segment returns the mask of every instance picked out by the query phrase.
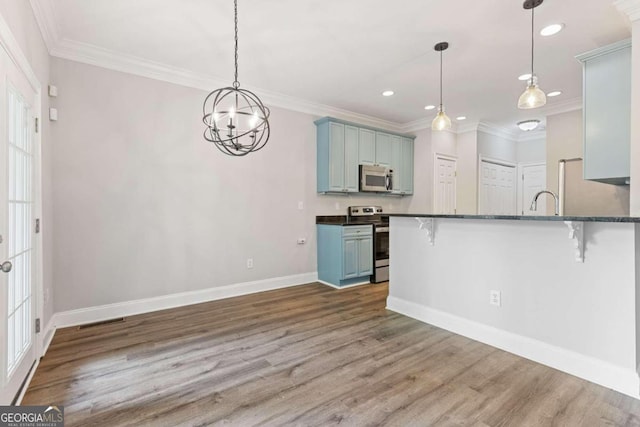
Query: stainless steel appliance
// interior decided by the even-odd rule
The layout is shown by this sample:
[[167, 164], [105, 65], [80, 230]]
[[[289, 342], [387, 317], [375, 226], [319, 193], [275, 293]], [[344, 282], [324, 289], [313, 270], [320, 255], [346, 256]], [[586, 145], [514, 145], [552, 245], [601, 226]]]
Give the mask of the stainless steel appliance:
[[387, 167], [368, 165], [359, 165], [360, 187], [360, 192], [390, 192], [393, 188], [392, 183], [393, 171]]
[[388, 281], [389, 277], [389, 217], [383, 214], [382, 206], [353, 206], [348, 208], [348, 223], [372, 223], [374, 234], [373, 245], [374, 249], [373, 253], [374, 273], [371, 277], [371, 282], [376, 283]]

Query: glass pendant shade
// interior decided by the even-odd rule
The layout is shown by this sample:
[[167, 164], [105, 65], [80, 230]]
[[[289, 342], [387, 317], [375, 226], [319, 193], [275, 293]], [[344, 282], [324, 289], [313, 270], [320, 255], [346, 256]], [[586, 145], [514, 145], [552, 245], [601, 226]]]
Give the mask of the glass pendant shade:
[[438, 112], [432, 123], [431, 129], [439, 131], [451, 129], [452, 124], [450, 118], [445, 114], [444, 107], [440, 106], [438, 109]]
[[518, 108], [523, 109], [532, 109], [541, 107], [546, 104], [546, 96], [544, 92], [540, 89], [537, 83], [537, 77], [533, 76], [529, 81], [528, 86], [519, 99], [518, 104]]

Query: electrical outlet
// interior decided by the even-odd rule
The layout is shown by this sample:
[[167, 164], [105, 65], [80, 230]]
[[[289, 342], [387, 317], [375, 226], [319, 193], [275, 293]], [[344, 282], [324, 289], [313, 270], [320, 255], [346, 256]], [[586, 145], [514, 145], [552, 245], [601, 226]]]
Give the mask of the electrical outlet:
[[501, 306], [501, 292], [497, 290], [490, 290], [490, 295], [489, 304], [497, 306]]
[[248, 258], [246, 263], [247, 269], [252, 269], [254, 265], [253, 260], [253, 258]]
[[298, 245], [302, 245], [306, 244], [306, 238], [302, 237], [297, 239], [297, 243]]
[[335, 204], [335, 210], [340, 210], [340, 204], [341, 203], [337, 202]]
[[304, 208], [304, 203], [301, 201], [299, 201], [298, 204], [298, 210], [303, 210]]

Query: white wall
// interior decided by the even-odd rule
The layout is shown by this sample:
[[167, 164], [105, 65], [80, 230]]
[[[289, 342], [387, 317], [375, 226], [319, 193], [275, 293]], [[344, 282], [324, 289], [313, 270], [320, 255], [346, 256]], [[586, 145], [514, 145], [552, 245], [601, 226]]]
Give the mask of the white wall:
[[542, 163], [546, 162], [546, 134], [543, 134], [531, 139], [519, 140], [516, 144], [516, 158], [518, 163]]
[[487, 133], [482, 131], [478, 131], [478, 155], [484, 158], [488, 158], [506, 161], [512, 163], [517, 163], [516, 142], [508, 139]]
[[414, 144], [414, 194], [408, 201], [409, 203], [406, 210], [410, 212], [431, 212], [433, 207], [432, 201], [433, 195], [433, 156], [431, 146], [431, 129], [424, 129], [415, 133], [416, 137]]
[[42, 168], [43, 217], [42, 221], [43, 267], [43, 281], [45, 297], [42, 324], [46, 325], [53, 313], [53, 235], [52, 231], [53, 215], [52, 180], [52, 154], [55, 150], [50, 134], [49, 123], [46, 118], [49, 106], [49, 99], [46, 94], [47, 86], [49, 80], [50, 58], [28, 1], [0, 0], [0, 13], [12, 32], [43, 88], [43, 95], [41, 99], [42, 114], [45, 118], [41, 120]]
[[[411, 199], [395, 197], [328, 196], [316, 194], [316, 131], [313, 122], [318, 117], [276, 108], [272, 109], [270, 142], [260, 152], [241, 158], [225, 156], [202, 138], [201, 110], [205, 92], [65, 60], [54, 58], [52, 62], [52, 82], [58, 86], [59, 96], [53, 101], [59, 112], [59, 120], [51, 126], [56, 148], [53, 154], [54, 170], [54, 205], [56, 311], [62, 311], [316, 271], [315, 215], [345, 215], [347, 206], [373, 203], [382, 205], [387, 211], [406, 212]], [[297, 237], [307, 237], [308, 243], [302, 246], [296, 244]], [[246, 269], [246, 259], [254, 258], [254, 269]], [[297, 210], [299, 200], [305, 203], [305, 210]], [[419, 140], [415, 148], [421, 153], [422, 147]], [[416, 192], [424, 191], [417, 182]]]

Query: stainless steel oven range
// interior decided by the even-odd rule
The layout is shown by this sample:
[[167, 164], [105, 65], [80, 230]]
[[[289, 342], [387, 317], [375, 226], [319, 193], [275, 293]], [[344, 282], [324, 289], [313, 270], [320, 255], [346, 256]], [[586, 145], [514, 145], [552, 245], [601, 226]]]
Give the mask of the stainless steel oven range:
[[374, 273], [371, 277], [371, 282], [376, 283], [388, 281], [389, 277], [389, 217], [383, 214], [382, 206], [353, 206], [348, 208], [348, 222], [362, 224], [371, 223], [373, 227], [374, 235], [373, 245], [374, 249], [373, 253]]

